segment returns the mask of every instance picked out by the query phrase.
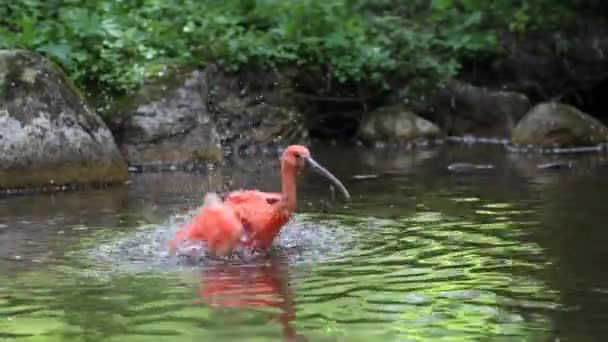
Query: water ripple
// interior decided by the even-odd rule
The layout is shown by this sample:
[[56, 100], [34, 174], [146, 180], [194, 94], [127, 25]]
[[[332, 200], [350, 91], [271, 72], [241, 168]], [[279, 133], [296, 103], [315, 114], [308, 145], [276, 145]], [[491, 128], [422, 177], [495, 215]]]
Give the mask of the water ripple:
[[[311, 340], [335, 339], [352, 341], [376, 339], [395, 340], [444, 340], [481, 339], [493, 336], [515, 339], [536, 339], [553, 328], [544, 313], [563, 309], [557, 303], [558, 293], [550, 289], [542, 277], [543, 266], [547, 261], [541, 247], [524, 238], [528, 213], [511, 205], [479, 201], [463, 201], [471, 210], [469, 214], [456, 216], [427, 208], [417, 209], [414, 213], [390, 218], [352, 215], [300, 214], [295, 216], [277, 242], [275, 255], [265, 262], [246, 265], [217, 263], [195, 268], [184, 268], [166, 253], [166, 243], [176, 230], [192, 213], [174, 217], [164, 224], [140, 226], [137, 230], [114, 234], [103, 232], [92, 236], [69, 254], [81, 267], [54, 267], [61, 278], [22, 279], [12, 283], [11, 288], [21, 287], [21, 298], [7, 296], [0, 298], [0, 314], [21, 319], [25, 323], [5, 325], [10, 334], [22, 336], [28, 333], [68, 336], [86, 336], [104, 341], [197, 339], [242, 340], [273, 340], [303, 332]], [[85, 307], [77, 306], [82, 300], [90, 303]]]
[[[437, 212], [422, 212], [412, 217], [380, 220], [369, 226], [368, 219], [348, 223], [352, 227], [354, 244], [340, 259], [328, 261], [317, 266], [313, 276], [309, 277], [298, 289], [298, 303], [306, 308], [300, 319], [305, 321], [320, 319], [349, 327], [357, 323], [376, 323], [396, 333], [401, 329], [380, 323], [398, 321], [406, 327], [412, 337], [412, 330], [427, 331], [432, 326], [459, 334], [483, 331], [489, 327], [499, 330], [510, 324], [520, 325], [523, 330], [543, 323], [525, 320], [524, 316], [547, 309], [555, 310], [560, 308], [554, 304], [556, 293], [548, 289], [535, 272], [542, 268], [543, 250], [536, 244], [523, 242], [517, 238], [521, 235], [516, 216], [526, 214], [507, 205], [481, 205], [494, 211], [490, 215], [501, 216], [501, 220], [481, 223], [445, 216]], [[522, 335], [523, 331], [512, 331], [504, 336]], [[323, 315], [313, 314], [314, 310], [323, 311]]]

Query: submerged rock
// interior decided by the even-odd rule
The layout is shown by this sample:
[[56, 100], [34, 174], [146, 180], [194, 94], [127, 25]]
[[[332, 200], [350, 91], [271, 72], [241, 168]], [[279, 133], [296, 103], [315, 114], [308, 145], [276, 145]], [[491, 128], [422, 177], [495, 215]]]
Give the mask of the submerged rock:
[[118, 150], [111, 132], [100, 118], [88, 108], [83, 99], [64, 74], [57, 66], [36, 53], [19, 50], [0, 50], [0, 188], [39, 188], [64, 184], [79, 185], [98, 183], [106, 184], [124, 181], [128, 178], [127, 167]]
[[463, 82], [455, 80], [448, 82], [446, 86], [436, 91], [427, 99], [420, 101], [413, 101], [416, 111], [436, 123], [449, 135], [475, 135], [499, 137], [508, 137], [511, 133], [518, 120], [522, 118], [531, 107], [530, 102], [526, 95], [515, 92], [495, 90], [476, 86]]
[[478, 164], [462, 162], [456, 162], [458, 163], [453, 163], [449, 165], [448, 165], [447, 169], [452, 172], [470, 172], [479, 170], [483, 170], [494, 169], [495, 167], [494, 165], [490, 164]]
[[111, 125], [116, 135], [121, 150], [131, 165], [181, 165], [200, 161], [209, 162], [221, 161], [223, 157], [216, 128], [206, 105], [207, 94], [209, 89], [205, 71], [184, 69], [171, 72], [168, 76], [145, 85], [133, 96], [123, 99], [113, 106], [118, 109], [112, 115]]
[[569, 105], [548, 102], [536, 105], [517, 125], [513, 131], [512, 142], [517, 145], [533, 145], [539, 147], [562, 147], [593, 146], [608, 141], [608, 128], [598, 120], [588, 115]]
[[351, 177], [351, 180], [361, 181], [370, 180], [375, 180], [380, 178], [381, 177], [377, 174], [362, 174], [358, 175], [355, 175]]
[[574, 163], [571, 161], [557, 161], [555, 162], [551, 162], [539, 164], [537, 166], [538, 169], [570, 169], [573, 167]]
[[355, 158], [362, 165], [377, 171], [380, 175], [384, 176], [397, 177], [410, 175], [421, 168], [425, 167], [425, 164], [437, 157], [440, 149], [416, 149], [406, 153], [395, 153], [395, 151], [385, 150], [363, 149], [358, 151], [353, 156], [345, 155], [344, 159]]
[[362, 122], [359, 133], [359, 137], [363, 140], [370, 142], [402, 143], [409, 142], [421, 139], [428, 139], [438, 137], [441, 133], [440, 129], [433, 123], [423, 118], [418, 116], [408, 109], [400, 105], [383, 107], [369, 113]]

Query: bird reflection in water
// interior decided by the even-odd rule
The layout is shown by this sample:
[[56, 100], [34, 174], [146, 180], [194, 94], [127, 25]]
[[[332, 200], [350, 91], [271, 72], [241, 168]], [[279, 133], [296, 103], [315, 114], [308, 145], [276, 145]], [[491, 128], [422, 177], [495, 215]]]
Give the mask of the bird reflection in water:
[[274, 253], [267, 258], [248, 264], [226, 263], [208, 264], [201, 272], [201, 279], [199, 293], [201, 300], [211, 307], [220, 308], [231, 308], [246, 309], [265, 308], [278, 309], [279, 313], [273, 317], [281, 326], [284, 341], [308, 341], [304, 336], [298, 335], [290, 324], [295, 318], [295, 310], [289, 283], [287, 256]]

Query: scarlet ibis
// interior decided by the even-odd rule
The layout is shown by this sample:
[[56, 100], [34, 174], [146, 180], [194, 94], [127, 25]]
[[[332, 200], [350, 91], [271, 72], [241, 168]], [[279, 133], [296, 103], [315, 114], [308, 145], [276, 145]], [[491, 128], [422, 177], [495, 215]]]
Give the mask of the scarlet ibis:
[[170, 250], [175, 251], [179, 242], [183, 240], [196, 241], [203, 241], [207, 243], [207, 249], [209, 254], [217, 256], [225, 256], [231, 253], [239, 244], [244, 236], [244, 231], [240, 220], [232, 208], [224, 204], [219, 196], [212, 192], [205, 195], [203, 205], [193, 220], [179, 231], [170, 242]]
[[283, 153], [281, 159], [281, 193], [262, 192], [257, 190], [244, 190], [231, 192], [224, 198], [224, 203], [234, 209], [241, 221], [246, 233], [246, 240], [245, 245], [255, 250], [263, 251], [268, 250], [281, 229], [288, 221], [295, 210], [297, 201], [296, 188], [296, 177], [299, 171], [308, 166], [314, 171], [327, 179], [349, 200], [350, 196], [347, 190], [341, 182], [327, 170], [315, 161], [306, 147], [301, 145], [290, 145]]
[[296, 177], [298, 172], [307, 166], [330, 181], [344, 196], [348, 201], [351, 197], [343, 184], [333, 175], [313, 159], [309, 151], [305, 146], [297, 145], [291, 145], [283, 153], [281, 159], [281, 181], [282, 191], [278, 193], [270, 193], [257, 190], [243, 190], [231, 192], [226, 195], [223, 203], [219, 203], [217, 197], [209, 197], [211, 206], [204, 205], [198, 215], [182, 231], [178, 232], [171, 242], [171, 247], [174, 248], [176, 242], [182, 239], [209, 240], [208, 245], [213, 246], [218, 253], [225, 254], [239, 246], [253, 250], [264, 251], [268, 250], [281, 229], [290, 218], [296, 207]]

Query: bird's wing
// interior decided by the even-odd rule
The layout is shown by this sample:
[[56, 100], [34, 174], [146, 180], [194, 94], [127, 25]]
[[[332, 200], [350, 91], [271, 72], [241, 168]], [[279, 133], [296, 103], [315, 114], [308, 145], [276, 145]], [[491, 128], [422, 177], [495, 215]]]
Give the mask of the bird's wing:
[[245, 191], [235, 191], [228, 194], [224, 200], [227, 203], [233, 204], [256, 203], [260, 203], [264, 202], [271, 205], [276, 203], [282, 199], [282, 194], [278, 193], [273, 193], [263, 192], [255, 190], [247, 190]]
[[227, 195], [224, 203], [232, 207], [240, 218], [244, 228], [251, 242], [262, 248], [267, 248], [272, 242], [277, 232], [284, 222], [283, 212], [281, 209], [280, 201], [283, 199], [283, 195], [279, 193], [268, 193], [255, 190], [233, 192]]

